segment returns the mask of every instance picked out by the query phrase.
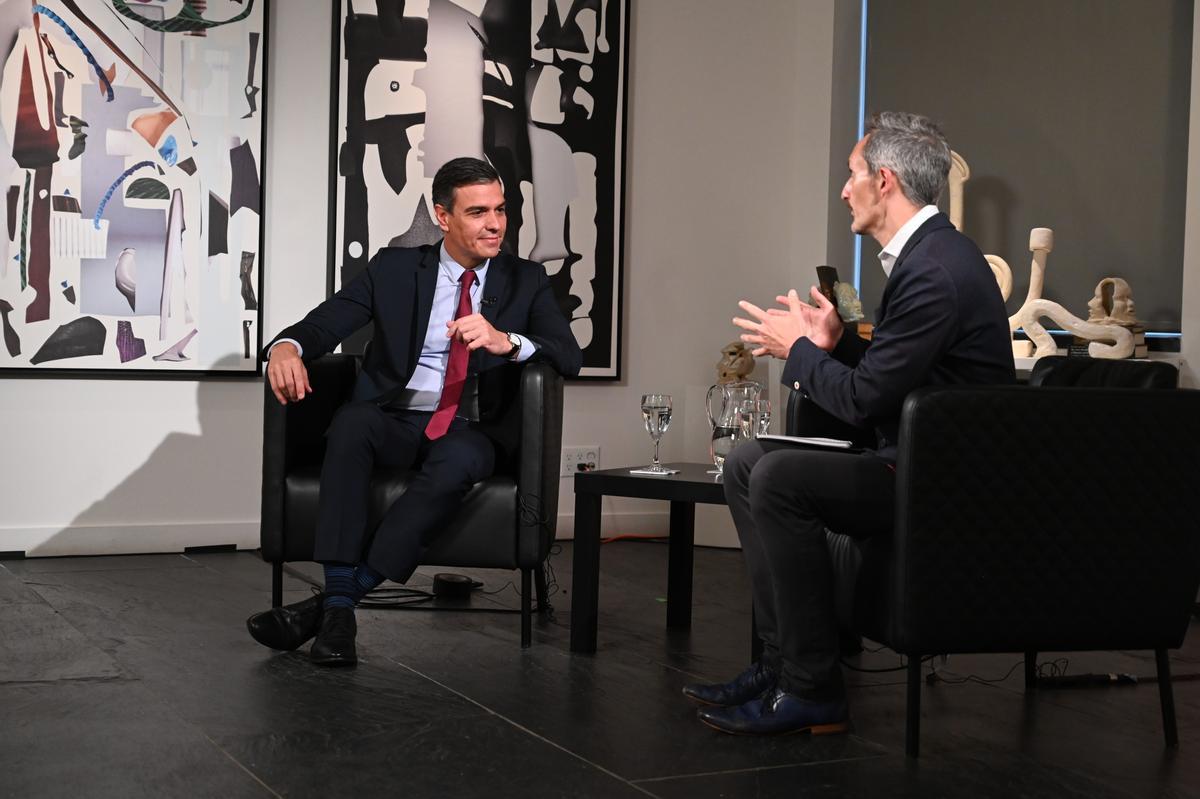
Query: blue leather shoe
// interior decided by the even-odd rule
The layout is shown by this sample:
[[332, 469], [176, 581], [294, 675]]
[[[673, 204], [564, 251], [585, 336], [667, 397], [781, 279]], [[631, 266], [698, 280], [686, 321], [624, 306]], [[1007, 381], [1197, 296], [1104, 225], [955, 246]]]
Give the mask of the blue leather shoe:
[[684, 686], [683, 691], [684, 695], [700, 704], [730, 708], [739, 706], [760, 696], [776, 683], [776, 673], [760, 661], [751, 666], [729, 682], [713, 684], [689, 684]]
[[815, 735], [847, 732], [849, 726], [846, 700], [826, 701], [807, 700], [776, 687], [760, 697], [734, 708], [706, 708], [698, 711], [699, 720], [711, 727], [725, 733], [749, 735], [777, 735], [807, 732]]

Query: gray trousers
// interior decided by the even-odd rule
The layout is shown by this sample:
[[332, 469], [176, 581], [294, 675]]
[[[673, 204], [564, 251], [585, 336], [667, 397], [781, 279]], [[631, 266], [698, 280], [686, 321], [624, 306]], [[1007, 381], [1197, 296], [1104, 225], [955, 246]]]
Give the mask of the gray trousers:
[[738, 446], [725, 461], [724, 491], [736, 527], [751, 580], [757, 633], [764, 643], [763, 660], [779, 672], [782, 689], [813, 699], [839, 698], [844, 692], [839, 664], [838, 621], [849, 622], [855, 588], [854, 581], [861, 558], [857, 543], [875, 536], [891, 534], [895, 488], [892, 464], [871, 454], [858, 454], [751, 440]]

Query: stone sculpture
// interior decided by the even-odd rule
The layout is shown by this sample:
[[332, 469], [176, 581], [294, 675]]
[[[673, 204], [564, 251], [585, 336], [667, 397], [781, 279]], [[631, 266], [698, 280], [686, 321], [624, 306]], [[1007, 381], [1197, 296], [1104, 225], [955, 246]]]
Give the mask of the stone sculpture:
[[[969, 166], [958, 152], [951, 151], [951, 165], [948, 177], [949, 199], [949, 217], [955, 228], [961, 232], [963, 228], [963, 186], [970, 176]], [[1007, 301], [1011, 295], [1013, 281], [1011, 268], [1002, 257], [990, 253], [983, 256], [990, 266], [1000, 288], [1003, 300]]]
[[[1054, 237], [1051, 228], [1032, 228], [1029, 245], [1032, 256], [1029, 287], [1024, 303], [1009, 319], [1010, 333], [1023, 329], [1030, 340], [1012, 342], [1014, 357], [1040, 357], [1057, 353], [1056, 343], [1039, 320], [1049, 318], [1087, 345], [1087, 353], [1092, 357], [1118, 359], [1145, 354], [1144, 334], [1134, 318], [1131, 291], [1127, 282], [1119, 278], [1106, 278], [1097, 286], [1096, 295], [1089, 303], [1089, 320], [1079, 319], [1060, 304], [1042, 298], [1048, 255], [1053, 249]], [[969, 179], [970, 169], [959, 153], [952, 152], [949, 176], [950, 219], [957, 229], [962, 230], [963, 206], [963, 184]], [[994, 255], [985, 255], [1000, 288], [1002, 296], [1007, 302], [1012, 290], [1012, 272], [1005, 259]]]
[[722, 356], [717, 365], [717, 383], [722, 384], [739, 382], [747, 379], [755, 367], [755, 359], [753, 355], [740, 340], [727, 344], [721, 351]]

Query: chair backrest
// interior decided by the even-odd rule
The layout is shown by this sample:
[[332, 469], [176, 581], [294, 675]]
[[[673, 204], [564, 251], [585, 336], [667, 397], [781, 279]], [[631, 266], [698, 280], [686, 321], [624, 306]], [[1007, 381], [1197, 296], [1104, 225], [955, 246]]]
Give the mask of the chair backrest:
[[1178, 384], [1178, 369], [1172, 364], [1164, 361], [1124, 360], [1055, 356], [1046, 356], [1036, 361], [1030, 375], [1029, 386], [1055, 386], [1133, 388], [1176, 388]]
[[907, 398], [902, 416], [897, 481], [897, 523], [887, 579], [891, 618], [886, 630], [905, 651], [966, 652], [1174, 647], [1183, 642], [1200, 575], [1200, 391], [1012, 386], [922, 388]]

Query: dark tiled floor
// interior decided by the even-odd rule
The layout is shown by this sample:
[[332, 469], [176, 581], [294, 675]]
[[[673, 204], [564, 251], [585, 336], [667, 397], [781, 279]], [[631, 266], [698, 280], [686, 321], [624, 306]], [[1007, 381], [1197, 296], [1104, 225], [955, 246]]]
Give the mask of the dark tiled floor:
[[[1175, 686], [1181, 738], [1179, 751], [1163, 750], [1156, 685], [1043, 691], [1026, 698], [1017, 656], [955, 656], [944, 668], [949, 679], [970, 674], [997, 682], [940, 683], [923, 691], [922, 756], [916, 764], [903, 757], [904, 673], [851, 673], [852, 735], [763, 739], [722, 736], [699, 724], [678, 689], [690, 680], [724, 678], [741, 669], [748, 651], [748, 590], [737, 551], [697, 550], [693, 626], [689, 633], [665, 630], [666, 547], [656, 543], [616, 543], [602, 551], [600, 638], [596, 656], [569, 655], [570, 545], [552, 559], [560, 584], [554, 617], [536, 622], [532, 649], [519, 650], [519, 617], [488, 612], [360, 610], [360, 666], [351, 670], [320, 670], [301, 653], [276, 654], [261, 648], [245, 635], [244, 618], [268, 603], [269, 569], [252, 553], [28, 560], [0, 563], [0, 796], [253, 796], [400, 795], [408, 797], [479, 796], [841, 797], [1200, 796], [1200, 680], [1181, 679]], [[1071, 672], [1155, 673], [1150, 653], [1069, 654]], [[472, 572], [495, 594], [475, 594], [471, 607], [492, 610], [516, 607], [519, 599], [506, 573]], [[1193, 638], [1171, 659], [1177, 676], [1200, 675], [1200, 647]], [[897, 666], [898, 657], [883, 649], [852, 660], [863, 669]], [[286, 602], [307, 596], [306, 582], [287, 576]], [[421, 571], [412, 584], [428, 588], [433, 570]]]

